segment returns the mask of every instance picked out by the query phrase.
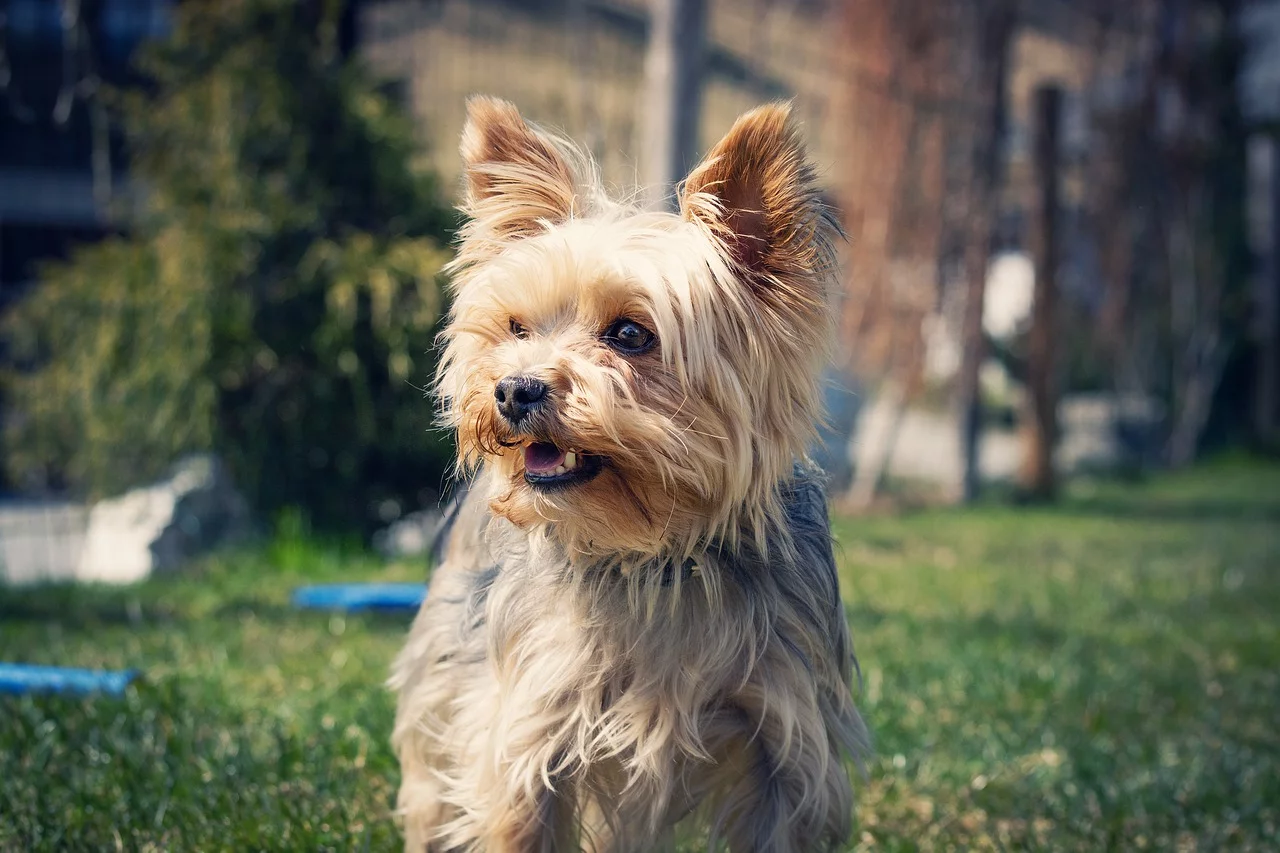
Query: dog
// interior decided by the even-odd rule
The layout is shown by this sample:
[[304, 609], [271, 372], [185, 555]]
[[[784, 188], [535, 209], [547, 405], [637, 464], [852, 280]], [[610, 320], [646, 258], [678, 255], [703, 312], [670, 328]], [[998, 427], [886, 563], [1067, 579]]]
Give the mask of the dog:
[[650, 211], [608, 198], [591, 158], [568, 140], [531, 124], [504, 100], [472, 97], [462, 140], [466, 223], [450, 271], [451, 304], [436, 381], [445, 424], [456, 432], [459, 470], [468, 483], [431, 585], [388, 683], [399, 695], [393, 742], [403, 772], [396, 811], [412, 851], [648, 851], [685, 843], [736, 851], [810, 851], [838, 848], [852, 831], [851, 770], [866, 746], [866, 732], [851, 696], [855, 661], [838, 586], [822, 480], [807, 456], [821, 413], [819, 378], [833, 332], [830, 299], [838, 224], [821, 199], [789, 106], [770, 104], [743, 115], [679, 188], [679, 212]]

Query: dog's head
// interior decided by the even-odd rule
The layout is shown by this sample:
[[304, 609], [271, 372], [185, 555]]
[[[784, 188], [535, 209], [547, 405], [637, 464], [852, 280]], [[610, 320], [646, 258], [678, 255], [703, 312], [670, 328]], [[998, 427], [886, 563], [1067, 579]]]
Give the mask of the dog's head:
[[778, 490], [812, 440], [821, 403], [816, 378], [826, 353], [831, 322], [828, 294], [835, 226], [814, 185], [813, 174], [786, 106], [770, 105], [745, 114], [688, 177], [680, 192], [680, 213], [647, 212], [607, 200], [589, 158], [570, 144], [526, 123], [512, 105], [491, 98], [472, 99], [461, 145], [466, 171], [465, 226], [452, 281], [453, 301], [437, 383], [447, 423], [457, 430], [460, 464], [467, 470], [482, 464], [492, 510], [520, 527], [541, 529], [583, 557], [688, 553], [710, 539], [761, 538], [779, 511]]

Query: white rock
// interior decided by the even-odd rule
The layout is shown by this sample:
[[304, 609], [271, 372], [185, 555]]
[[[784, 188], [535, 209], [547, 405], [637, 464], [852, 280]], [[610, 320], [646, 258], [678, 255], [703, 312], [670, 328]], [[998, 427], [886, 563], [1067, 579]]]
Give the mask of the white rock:
[[95, 504], [90, 511], [87, 531], [76, 574], [77, 580], [113, 583], [134, 583], [157, 573], [174, 569], [193, 557], [248, 533], [248, 511], [244, 500], [231, 485], [223, 467], [210, 455], [197, 455], [179, 462], [168, 480]]

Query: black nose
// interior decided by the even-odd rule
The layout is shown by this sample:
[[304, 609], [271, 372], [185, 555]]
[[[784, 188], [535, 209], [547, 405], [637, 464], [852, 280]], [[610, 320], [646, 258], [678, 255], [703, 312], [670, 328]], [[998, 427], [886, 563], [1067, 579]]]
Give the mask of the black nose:
[[494, 392], [498, 410], [510, 423], [515, 424], [520, 422], [544, 400], [548, 391], [547, 384], [533, 377], [517, 375], [506, 377], [499, 381]]

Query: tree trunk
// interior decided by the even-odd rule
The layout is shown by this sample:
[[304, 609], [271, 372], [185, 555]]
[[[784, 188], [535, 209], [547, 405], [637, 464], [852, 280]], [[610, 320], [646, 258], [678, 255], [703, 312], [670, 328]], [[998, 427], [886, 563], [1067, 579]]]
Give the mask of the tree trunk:
[[962, 347], [961, 364], [957, 377], [955, 405], [959, 427], [962, 476], [959, 493], [961, 502], [971, 502], [977, 495], [980, 484], [980, 435], [981, 429], [980, 370], [986, 355], [983, 321], [986, 277], [996, 211], [996, 192], [1000, 177], [1000, 145], [1005, 123], [1005, 91], [1010, 40], [1014, 23], [1014, 5], [1006, 0], [994, 0], [982, 24], [976, 60], [978, 89], [982, 97], [988, 99], [986, 121], [975, 131], [974, 174], [970, 194], [968, 230], [964, 253], [966, 289], [962, 327]]
[[1258, 441], [1269, 444], [1280, 439], [1280, 142], [1273, 137], [1257, 141], [1255, 147], [1255, 174], [1251, 184], [1257, 194], [1254, 222], [1254, 252], [1259, 262], [1255, 282], [1255, 331], [1256, 352], [1254, 432]]
[[1216, 264], [1210, 239], [1204, 236], [1205, 227], [1196, 220], [1204, 204], [1202, 187], [1194, 184], [1181, 192], [1179, 202], [1172, 205], [1166, 234], [1169, 262], [1171, 332], [1182, 349], [1173, 363], [1174, 418], [1166, 453], [1170, 466], [1179, 467], [1191, 464], [1198, 455], [1200, 439], [1209, 420], [1213, 398], [1227, 358], [1220, 328], [1223, 283], [1215, 278]]
[[1200, 437], [1203, 433], [1211, 411], [1213, 397], [1221, 372], [1220, 358], [1213, 358], [1207, 363], [1196, 368], [1181, 385], [1180, 403], [1168, 446], [1168, 457], [1170, 465], [1176, 468], [1188, 465], [1195, 461], [1198, 453]]
[[1053, 498], [1056, 488], [1053, 455], [1057, 437], [1057, 409], [1058, 395], [1056, 369], [1057, 272], [1059, 251], [1057, 229], [1058, 200], [1059, 129], [1063, 91], [1056, 86], [1043, 86], [1036, 92], [1035, 107], [1036, 130], [1035, 149], [1036, 192], [1031, 239], [1035, 275], [1034, 298], [1028, 344], [1026, 404], [1022, 427], [1024, 456], [1020, 473], [1020, 487], [1026, 497], [1041, 500]]
[[707, 7], [706, 0], [650, 0], [651, 13], [645, 69], [646, 90], [640, 126], [644, 129], [642, 181], [651, 201], [675, 207], [674, 188], [692, 166], [697, 153]]

